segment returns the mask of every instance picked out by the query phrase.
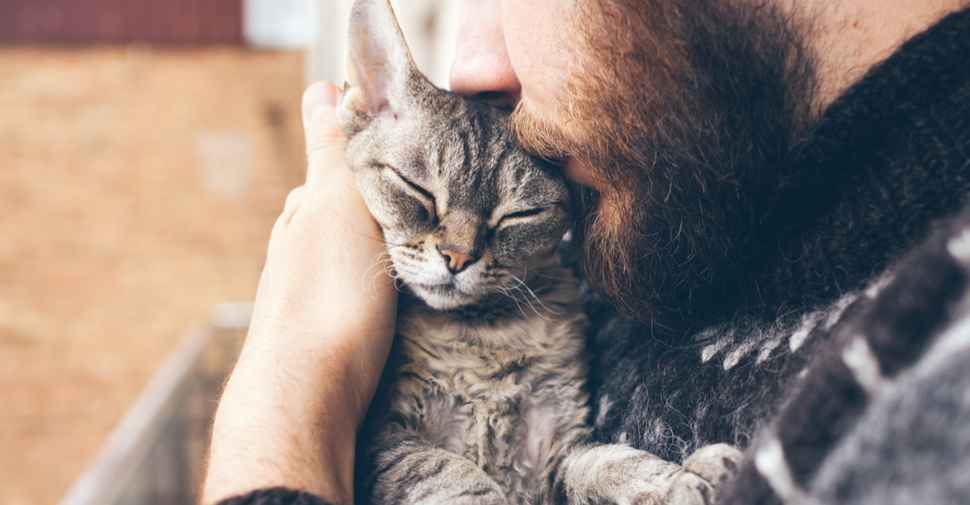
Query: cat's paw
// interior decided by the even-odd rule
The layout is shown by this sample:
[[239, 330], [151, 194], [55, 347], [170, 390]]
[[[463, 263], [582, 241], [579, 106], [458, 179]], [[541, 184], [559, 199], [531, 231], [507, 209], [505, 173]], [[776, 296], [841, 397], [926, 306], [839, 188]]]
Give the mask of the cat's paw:
[[739, 450], [732, 446], [722, 443], [701, 447], [683, 462], [683, 470], [697, 475], [708, 482], [716, 488], [720, 488], [722, 484], [735, 476], [739, 468], [743, 455]]
[[742, 453], [735, 448], [725, 444], [717, 444], [701, 448], [691, 455], [684, 463], [681, 471], [671, 483], [663, 503], [667, 505], [713, 505], [721, 493], [723, 484], [735, 476], [740, 465]]
[[667, 492], [661, 502], [664, 505], [713, 505], [717, 496], [716, 490], [708, 481], [693, 473], [682, 469], [671, 482]]

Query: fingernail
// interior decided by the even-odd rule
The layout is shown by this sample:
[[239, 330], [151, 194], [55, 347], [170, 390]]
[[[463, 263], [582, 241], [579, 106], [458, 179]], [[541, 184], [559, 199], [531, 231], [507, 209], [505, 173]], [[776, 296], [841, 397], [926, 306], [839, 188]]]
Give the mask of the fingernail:
[[303, 113], [304, 119], [307, 123], [311, 123], [334, 110], [336, 105], [339, 93], [338, 89], [334, 85], [324, 82], [319, 82], [312, 85], [306, 90], [303, 100]]
[[334, 110], [334, 107], [331, 105], [323, 104], [317, 106], [313, 111], [310, 120], [311, 123], [315, 121], [326, 114]]

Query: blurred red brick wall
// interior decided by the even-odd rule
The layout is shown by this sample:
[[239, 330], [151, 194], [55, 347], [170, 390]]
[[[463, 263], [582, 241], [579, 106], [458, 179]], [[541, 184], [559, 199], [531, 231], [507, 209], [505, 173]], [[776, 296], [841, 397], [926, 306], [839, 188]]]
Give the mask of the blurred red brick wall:
[[242, 13], [241, 0], [0, 0], [0, 43], [55, 43], [59, 44], [119, 42], [142, 42], [175, 44], [239, 43], [242, 39]]

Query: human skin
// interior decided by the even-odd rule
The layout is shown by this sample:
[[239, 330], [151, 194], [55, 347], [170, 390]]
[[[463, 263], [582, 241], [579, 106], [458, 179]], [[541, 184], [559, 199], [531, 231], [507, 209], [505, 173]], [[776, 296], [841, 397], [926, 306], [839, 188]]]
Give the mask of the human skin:
[[[202, 503], [212, 503], [257, 489], [279, 486], [307, 491], [336, 504], [353, 504], [352, 486], [355, 437], [382, 370], [393, 335], [396, 297], [392, 279], [373, 266], [383, 251], [380, 233], [358, 194], [351, 171], [342, 160], [347, 140], [332, 114], [338, 90], [333, 84], [319, 83], [306, 90], [303, 104], [309, 161], [307, 186], [292, 193], [272, 233], [266, 264], [257, 294], [252, 324], [239, 361], [221, 399], [214, 427]], [[451, 77], [452, 90], [502, 107], [522, 103], [530, 112], [554, 121], [564, 116], [565, 102], [562, 66], [581, 51], [571, 34], [583, 28], [571, 15], [578, 0], [460, 0], [458, 47]], [[792, 15], [811, 20], [819, 90], [815, 107], [823, 108], [873, 65], [892, 53], [903, 41], [964, 4], [965, 0], [843, 0], [825, 3], [824, 8], [810, 0], [779, 0]], [[579, 157], [566, 157], [563, 165], [566, 178], [602, 193], [599, 210], [609, 212], [611, 188]]]
[[347, 139], [333, 115], [339, 88], [329, 83], [316, 83], [305, 92], [303, 106], [309, 164], [306, 185], [291, 192], [271, 234], [266, 264], [258, 287], [250, 329], [237, 364], [224, 390], [214, 423], [202, 503], [212, 503], [253, 490], [280, 486], [310, 492], [336, 503], [351, 503], [355, 437], [388, 355], [394, 329], [397, 295], [392, 279], [380, 268], [373, 267], [385, 251], [380, 232], [357, 190], [353, 173], [342, 160]]

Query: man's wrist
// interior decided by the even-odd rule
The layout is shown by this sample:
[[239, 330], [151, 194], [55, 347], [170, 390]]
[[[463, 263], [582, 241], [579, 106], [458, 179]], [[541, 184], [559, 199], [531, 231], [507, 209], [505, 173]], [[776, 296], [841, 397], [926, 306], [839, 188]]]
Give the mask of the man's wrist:
[[[304, 354], [302, 359], [269, 360], [251, 354], [264, 349], [245, 349], [227, 385], [216, 416], [209, 463], [210, 476], [207, 480], [203, 503], [214, 503], [226, 498], [259, 489], [282, 486], [315, 494], [333, 503], [352, 503], [352, 485], [355, 442], [359, 413], [350, 411], [358, 400], [350, 398], [345, 377], [351, 373], [346, 366], [321, 362]], [[335, 412], [335, 406], [349, 406]]]

